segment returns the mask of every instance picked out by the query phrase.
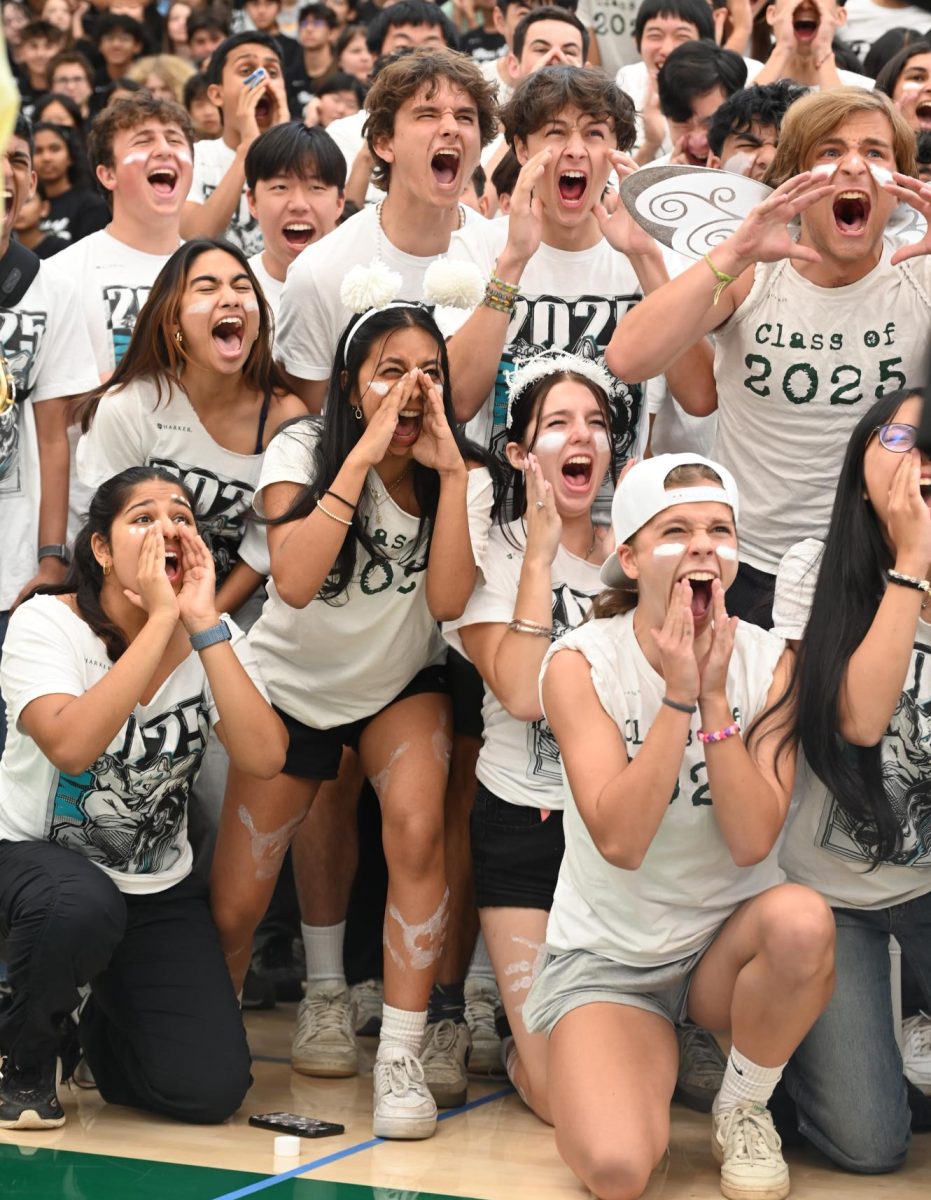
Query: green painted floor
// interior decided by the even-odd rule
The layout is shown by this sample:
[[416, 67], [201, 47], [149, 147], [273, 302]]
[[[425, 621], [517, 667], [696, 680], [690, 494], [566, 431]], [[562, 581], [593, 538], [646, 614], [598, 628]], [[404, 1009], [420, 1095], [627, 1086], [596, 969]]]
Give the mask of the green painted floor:
[[[269, 1182], [269, 1177], [251, 1173], [63, 1151], [0, 1145], [0, 1195], [6, 1200], [133, 1200], [214, 1200], [255, 1184]], [[251, 1193], [263, 1200], [376, 1200], [389, 1193], [363, 1186], [292, 1177]], [[405, 1192], [405, 1200], [454, 1200], [432, 1193]]]

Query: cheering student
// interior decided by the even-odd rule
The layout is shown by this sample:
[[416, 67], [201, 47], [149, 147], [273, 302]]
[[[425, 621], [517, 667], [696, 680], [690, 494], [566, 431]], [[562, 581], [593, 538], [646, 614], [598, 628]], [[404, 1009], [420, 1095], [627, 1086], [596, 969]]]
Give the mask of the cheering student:
[[703, 1028], [732, 1031], [732, 1048], [713, 1108], [712, 1152], [721, 1165], [721, 1190], [730, 1200], [781, 1200], [789, 1191], [788, 1171], [766, 1103], [789, 1057], [827, 1004], [833, 985], [833, 921], [825, 901], [808, 888], [782, 884], [774, 850], [788, 810], [794, 777], [793, 748], [775, 704], [785, 692], [791, 665], [781, 639], [727, 615], [724, 596], [736, 573], [738, 496], [728, 470], [693, 454], [656, 456], [632, 467], [616, 490], [612, 514], [617, 551], [601, 571], [609, 591], [595, 602], [595, 619], [557, 640], [543, 661], [542, 704], [561, 752], [565, 786], [565, 848], [547, 931], [546, 955], [523, 1009], [527, 1029], [548, 1034], [548, 1097], [560, 1154], [598, 1200], [629, 1200], [642, 1194], [652, 1170], [666, 1152], [678, 1055], [674, 1025], [686, 1015]]
[[[95, 494], [65, 582], [25, 601], [11, 617], [0, 674], [11, 720], [8, 741], [0, 765], [0, 917], [8, 932], [5, 951], [14, 998], [0, 1013], [0, 1129], [45, 1129], [63, 1125], [65, 1117], [56, 1095], [56, 1058], [62, 1051], [62, 1017], [80, 1004], [79, 988], [91, 987], [78, 1025], [81, 1047], [104, 1100], [196, 1123], [222, 1122], [238, 1108], [249, 1085], [249, 1050], [204, 892], [188, 878], [192, 859], [186, 831], [187, 799], [212, 726], [242, 771], [269, 778], [281, 767], [287, 740], [283, 726], [264, 698], [253, 653], [237, 627], [217, 610], [212, 559], [197, 531], [192, 495], [176, 476], [159, 468], [134, 467], [107, 481]], [[73, 1053], [63, 1067], [66, 1076], [75, 1065]]]
[[485, 685], [484, 735], [476, 769], [478, 788], [470, 822], [477, 902], [483, 931], [514, 1040], [507, 1058], [507, 1072], [527, 1104], [548, 1121], [544, 1037], [527, 1033], [521, 1015], [536, 955], [545, 941], [546, 923], [564, 847], [562, 827], [563, 790], [558, 751], [540, 708], [538, 681], [544, 654], [553, 638], [582, 623], [600, 586], [599, 569], [611, 547], [609, 532], [592, 521], [592, 505], [613, 463], [610, 447], [612, 376], [590, 360], [566, 353], [548, 353], [529, 358], [512, 373], [506, 427], [510, 478], [482, 559], [482, 576], [461, 618], [444, 625], [444, 636], [478, 667]]
[[871, 405], [853, 430], [839, 479], [831, 523], [824, 544], [810, 538], [791, 549], [780, 566], [775, 614], [778, 631], [799, 640], [796, 734], [804, 753], [796, 791], [798, 800], [779, 859], [789, 878], [817, 889], [832, 907], [837, 931], [837, 984], [832, 1001], [794, 1054], [786, 1073], [787, 1089], [797, 1104], [800, 1132], [844, 1170], [868, 1173], [894, 1171], [905, 1161], [910, 1139], [910, 1108], [903, 1070], [928, 1089], [929, 1024], [925, 1015], [906, 1018], [902, 1053], [896, 1042], [890, 982], [889, 937], [896, 937], [921, 989], [926, 1010], [931, 1006], [931, 810], [928, 797], [931, 627], [927, 610], [931, 571], [931, 518], [927, 502], [931, 460], [915, 446], [923, 401], [921, 394], [895, 393]]
[[443, 854], [443, 817], [451, 723], [443, 643], [435, 622], [459, 617], [475, 583], [476, 565], [470, 540], [479, 541], [489, 519], [491, 482], [486, 469], [468, 470], [452, 412], [444, 341], [431, 316], [421, 305], [399, 302], [358, 315], [342, 333], [323, 422], [310, 417], [279, 432], [266, 454], [254, 504], [267, 517], [271, 568], [268, 602], [249, 636], [260, 664], [274, 682], [274, 703], [290, 732], [290, 750], [281, 775], [263, 785], [233, 767], [230, 775], [212, 874], [213, 909], [237, 990], [248, 967], [253, 932], [268, 904], [284, 853], [324, 780], [336, 779], [344, 746], [354, 748], [380, 799], [389, 883], [385, 922], [385, 1001], [375, 1073], [374, 1134], [394, 1138], [428, 1138], [435, 1130], [436, 1110], [419, 1057], [426, 1027], [428, 998], [443, 946], [449, 901]]

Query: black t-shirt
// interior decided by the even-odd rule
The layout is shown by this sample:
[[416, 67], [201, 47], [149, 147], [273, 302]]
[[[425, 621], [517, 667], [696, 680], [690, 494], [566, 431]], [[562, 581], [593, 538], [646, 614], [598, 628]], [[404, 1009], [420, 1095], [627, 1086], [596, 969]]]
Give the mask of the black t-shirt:
[[460, 51], [478, 62], [483, 62], [497, 59], [504, 56], [506, 52], [506, 42], [504, 37], [489, 27], [481, 27], [470, 31], [461, 37]]
[[53, 235], [46, 235], [37, 245], [32, 248], [37, 257], [44, 260], [51, 257], [60, 251], [68, 247], [71, 243], [63, 239]]
[[76, 188], [50, 200], [50, 214], [39, 224], [42, 230], [71, 244], [92, 233], [104, 228], [112, 218], [104, 200], [92, 190], [85, 188]]

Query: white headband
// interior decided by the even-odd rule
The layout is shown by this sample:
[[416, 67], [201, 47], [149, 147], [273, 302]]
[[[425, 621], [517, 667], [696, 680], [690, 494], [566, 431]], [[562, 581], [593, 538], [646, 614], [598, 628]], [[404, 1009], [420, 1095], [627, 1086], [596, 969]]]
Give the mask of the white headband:
[[616, 380], [602, 363], [567, 351], [550, 352], [543, 351], [517, 363], [512, 371], [506, 372], [508, 396], [505, 427], [510, 430], [514, 403], [527, 388], [542, 379], [554, 374], [565, 372], [582, 376], [599, 388], [609, 399], [613, 396]]

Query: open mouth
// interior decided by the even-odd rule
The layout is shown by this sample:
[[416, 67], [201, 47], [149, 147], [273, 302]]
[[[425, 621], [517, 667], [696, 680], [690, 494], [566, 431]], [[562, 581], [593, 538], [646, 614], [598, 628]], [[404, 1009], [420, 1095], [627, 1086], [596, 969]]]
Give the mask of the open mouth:
[[460, 155], [458, 150], [451, 148], [443, 148], [435, 153], [431, 160], [431, 169], [437, 183], [444, 187], [450, 187], [456, 182], [460, 167]]
[[590, 457], [583, 455], [573, 455], [563, 465], [561, 471], [564, 483], [570, 492], [584, 493], [588, 491], [591, 482], [593, 469], [593, 462]]
[[916, 106], [916, 116], [923, 128], [931, 128], [931, 100], [924, 100]]
[[266, 97], [258, 101], [254, 110], [257, 123], [267, 122], [270, 120], [272, 107], [270, 102]]
[[558, 190], [561, 202], [570, 207], [577, 207], [581, 205], [587, 188], [587, 178], [584, 172], [575, 170], [561, 172], [558, 178]]
[[846, 236], [858, 235], [864, 231], [869, 217], [871, 204], [869, 198], [865, 193], [857, 191], [846, 191], [838, 194], [835, 198], [833, 205], [833, 213], [836, 226], [839, 232]]
[[311, 243], [315, 233], [315, 226], [306, 223], [292, 222], [283, 227], [282, 236], [289, 246], [297, 250], [301, 250]]
[[241, 317], [235, 316], [229, 316], [221, 319], [212, 329], [212, 336], [214, 340], [224, 357], [237, 357], [241, 351], [244, 337], [244, 323]]
[[697, 571], [689, 573], [683, 577], [687, 579], [692, 590], [691, 607], [693, 618], [696, 622], [700, 622], [707, 617], [711, 609], [712, 601], [712, 584], [716, 577], [713, 573]]
[[920, 479], [919, 484], [921, 496], [927, 506], [931, 509], [931, 475], [925, 476], [923, 475]]
[[796, 9], [793, 18], [793, 27], [797, 40], [804, 42], [813, 41], [820, 23], [819, 13], [804, 5]]
[[399, 445], [408, 446], [416, 442], [421, 432], [424, 412], [420, 409], [406, 409], [399, 412], [397, 425], [392, 440]]
[[157, 195], [164, 196], [172, 196], [177, 182], [177, 172], [171, 168], [163, 167], [150, 172], [147, 177], [149, 183]]
[[170, 582], [174, 583], [181, 579], [182, 571], [180, 557], [177, 552], [166, 547], [165, 554], [165, 572]]

